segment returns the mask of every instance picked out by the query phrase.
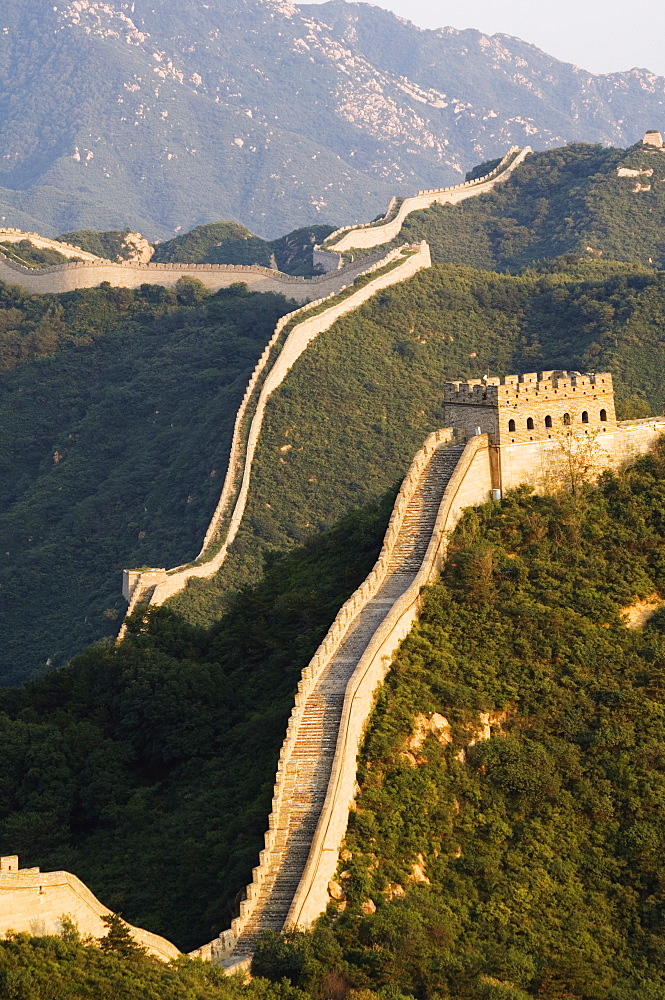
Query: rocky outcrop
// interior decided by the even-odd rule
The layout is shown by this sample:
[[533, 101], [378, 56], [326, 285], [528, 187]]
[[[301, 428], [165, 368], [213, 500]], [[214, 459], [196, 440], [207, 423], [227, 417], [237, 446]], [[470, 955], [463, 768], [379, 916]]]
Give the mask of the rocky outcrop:
[[148, 263], [151, 259], [154, 253], [154, 246], [139, 233], [129, 233], [124, 236], [122, 247], [122, 253], [117, 256], [118, 261], [126, 261], [129, 263]]

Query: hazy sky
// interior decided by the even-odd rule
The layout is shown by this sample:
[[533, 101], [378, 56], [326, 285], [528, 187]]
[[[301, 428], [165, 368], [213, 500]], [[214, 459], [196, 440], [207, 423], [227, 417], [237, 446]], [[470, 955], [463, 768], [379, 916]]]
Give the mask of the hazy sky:
[[488, 34], [500, 32], [518, 36], [562, 60], [570, 62], [596, 73], [605, 73], [643, 67], [665, 76], [665, 0], [556, 0], [480, 0], [467, 4], [439, 2], [435, 0], [376, 0], [377, 5], [390, 9], [421, 27], [435, 28], [450, 25], [457, 28], [476, 28]]

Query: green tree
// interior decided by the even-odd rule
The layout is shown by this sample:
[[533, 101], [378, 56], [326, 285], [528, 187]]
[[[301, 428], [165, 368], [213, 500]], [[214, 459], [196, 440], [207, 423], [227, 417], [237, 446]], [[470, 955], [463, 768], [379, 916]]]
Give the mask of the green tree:
[[101, 918], [108, 928], [107, 934], [100, 941], [100, 947], [103, 952], [116, 954], [124, 959], [134, 958], [147, 955], [146, 949], [135, 940], [127, 924], [119, 915], [112, 913]]

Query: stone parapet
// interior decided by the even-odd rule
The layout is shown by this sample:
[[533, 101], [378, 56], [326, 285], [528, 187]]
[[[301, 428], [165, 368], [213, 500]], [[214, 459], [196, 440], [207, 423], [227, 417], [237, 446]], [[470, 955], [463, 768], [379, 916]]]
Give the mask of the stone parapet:
[[[0, 868], [0, 935], [12, 931], [19, 933], [24, 932], [34, 935], [56, 935], [62, 932], [62, 917], [70, 918], [77, 926], [82, 936], [90, 936], [98, 940], [106, 935], [108, 928], [102, 918], [111, 914], [111, 910], [104, 906], [79, 878], [69, 872], [61, 871], [40, 874], [39, 869], [18, 869], [18, 858], [8, 857]], [[173, 944], [160, 936], [128, 924], [131, 936], [153, 956], [166, 962], [178, 957], [181, 953]]]
[[[301, 303], [335, 294], [352, 283], [356, 277], [367, 270], [368, 260], [358, 261], [327, 273], [310, 278], [285, 274], [261, 265], [231, 265], [134, 262], [118, 263], [102, 260], [91, 255], [83, 261], [63, 263], [40, 269], [29, 268], [10, 260], [0, 252], [0, 282], [18, 285], [30, 294], [58, 294], [83, 288], [97, 287], [104, 281], [115, 287], [137, 288], [144, 284], [155, 284], [172, 288], [181, 277], [197, 278], [212, 292], [239, 282], [245, 283], [251, 291], [279, 293]], [[20, 234], [22, 238], [32, 238], [31, 234]]]
[[[420, 611], [422, 603], [421, 589], [436, 579], [444, 560], [448, 538], [466, 507], [483, 503], [489, 499], [492, 486], [488, 437], [482, 434], [468, 442], [445, 490], [425, 557], [413, 584], [395, 602], [361, 657], [347, 686], [334, 761], [325, 802], [312, 842], [308, 863], [290, 909], [286, 926], [307, 928], [324, 912], [328, 901], [328, 884], [335, 874], [341, 845], [347, 828], [349, 810], [355, 798], [357, 762], [367, 720], [373, 708], [376, 690], [384, 680], [399, 645], [408, 634]], [[335, 622], [322, 646], [336, 642]], [[436, 436], [432, 435], [424, 447], [435, 447]], [[422, 451], [414, 462], [422, 461]], [[452, 434], [450, 429], [437, 434]], [[363, 585], [356, 594], [363, 593]]]

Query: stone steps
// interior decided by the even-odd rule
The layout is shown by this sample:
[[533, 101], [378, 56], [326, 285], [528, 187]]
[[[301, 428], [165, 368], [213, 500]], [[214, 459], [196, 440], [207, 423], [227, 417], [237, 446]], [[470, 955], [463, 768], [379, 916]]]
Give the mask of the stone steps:
[[265, 874], [252, 912], [231, 956], [223, 964], [232, 965], [253, 953], [257, 935], [264, 930], [281, 930], [308, 859], [311, 843], [325, 798], [335, 752], [346, 687], [358, 661], [378, 627], [392, 608], [394, 602], [412, 583], [425, 555], [445, 487], [463, 450], [460, 445], [435, 451], [423, 473], [403, 518], [398, 538], [390, 559], [386, 579], [373, 599], [359, 612], [330, 664], [326, 667], [302, 709], [296, 739], [282, 776], [282, 801], [276, 817], [272, 845]]

